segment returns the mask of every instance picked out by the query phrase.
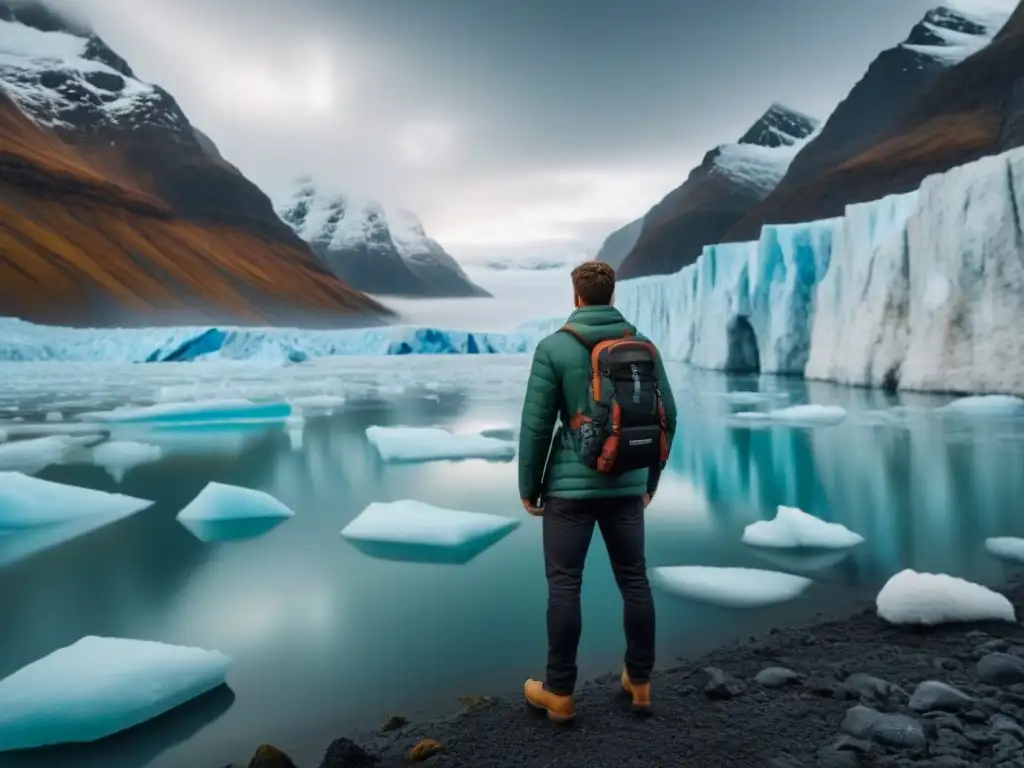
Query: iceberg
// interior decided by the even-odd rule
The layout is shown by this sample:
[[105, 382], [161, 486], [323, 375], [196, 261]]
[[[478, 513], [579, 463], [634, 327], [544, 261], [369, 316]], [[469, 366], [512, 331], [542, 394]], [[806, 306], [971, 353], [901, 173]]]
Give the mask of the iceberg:
[[770, 410], [766, 412], [752, 411], [745, 411], [734, 414], [733, 418], [743, 421], [771, 424], [779, 424], [795, 426], [826, 426], [840, 423], [847, 418], [847, 411], [841, 407], [815, 404], [805, 404]]
[[155, 502], [120, 494], [116, 494], [43, 480], [17, 472], [3, 471], [0, 475], [0, 532], [61, 523], [94, 517], [103, 518], [128, 516], [150, 506]]
[[164, 403], [141, 407], [125, 407], [107, 411], [81, 414], [79, 418], [87, 420], [118, 424], [143, 425], [222, 423], [232, 421], [254, 422], [283, 421], [291, 415], [292, 407], [287, 403], [274, 402], [268, 403], [257, 403], [243, 399], [215, 399], [173, 403]]
[[942, 413], [959, 416], [988, 417], [1002, 418], [1007, 417], [1024, 417], [1024, 398], [1004, 395], [983, 395], [959, 398], [939, 409]]
[[1016, 537], [993, 537], [985, 540], [985, 546], [987, 551], [996, 557], [1007, 560], [1012, 560], [1024, 563], [1024, 538]]
[[54, 435], [45, 437], [25, 439], [3, 443], [0, 447], [0, 470], [13, 470], [33, 474], [51, 465], [61, 463], [76, 449], [93, 441], [102, 439], [102, 435], [72, 437], [65, 435]]
[[232, 660], [220, 652], [140, 640], [87, 636], [32, 663], [0, 681], [0, 751], [34, 748], [56, 744], [92, 742], [150, 720], [224, 684]]
[[708, 245], [695, 263], [676, 273], [623, 281], [616, 288], [616, 304], [626, 317], [657, 344], [667, 358], [717, 370], [800, 375], [847, 384], [903, 389], [1024, 395], [1024, 337], [1017, 330], [1024, 315], [1024, 238], [1020, 224], [1024, 201], [1024, 148], [1018, 148], [926, 178], [918, 190], [846, 207], [843, 217], [801, 224], [765, 225], [757, 242]]
[[342, 330], [310, 330], [294, 328], [266, 328], [204, 327], [117, 329], [82, 329], [36, 325], [13, 318], [0, 318], [0, 362], [31, 361], [60, 361], [67, 362], [112, 361], [145, 363], [247, 360], [288, 364], [301, 364], [313, 358], [340, 356], [467, 354], [511, 354], [531, 352], [550, 324], [546, 323], [502, 332], [480, 332], [406, 326]]
[[889, 579], [876, 597], [877, 615], [888, 623], [899, 625], [916, 625], [933, 626], [948, 623], [994, 621], [1017, 622], [1014, 607], [1006, 597], [983, 586], [944, 574], [919, 573], [907, 568]]
[[102, 467], [119, 483], [123, 480], [124, 476], [129, 470], [142, 465], [159, 461], [163, 456], [163, 449], [159, 446], [141, 442], [124, 440], [104, 442], [91, 449], [92, 462]]
[[333, 415], [334, 411], [344, 405], [346, 401], [343, 396], [335, 395], [322, 394], [316, 395], [301, 396], [293, 399], [290, 402], [293, 408], [297, 408], [304, 413], [309, 413], [313, 412], [328, 415]]
[[366, 438], [377, 450], [384, 462], [403, 463], [472, 459], [511, 460], [515, 455], [518, 446], [512, 441], [486, 436], [478, 433], [466, 434], [456, 434], [442, 428], [394, 427], [372, 426], [366, 429]]
[[465, 563], [499, 541], [520, 525], [519, 521], [497, 515], [441, 508], [415, 500], [401, 500], [396, 502], [371, 504], [341, 531], [341, 536], [366, 554], [377, 558], [401, 561], [425, 562]]
[[673, 566], [651, 568], [651, 579], [653, 584], [674, 595], [728, 608], [752, 608], [763, 607], [791, 600], [801, 595], [813, 582], [808, 578], [780, 572], [746, 568], [695, 566]]
[[774, 520], [768, 521], [759, 521], [746, 526], [742, 539], [743, 543], [758, 547], [775, 548], [844, 549], [864, 542], [864, 538], [838, 523], [828, 523], [797, 508], [779, 505]]
[[279, 519], [290, 518], [296, 513], [272, 496], [262, 491], [210, 481], [204, 488], [177, 516], [177, 520], [183, 523], [205, 521], [245, 520], [260, 519]]

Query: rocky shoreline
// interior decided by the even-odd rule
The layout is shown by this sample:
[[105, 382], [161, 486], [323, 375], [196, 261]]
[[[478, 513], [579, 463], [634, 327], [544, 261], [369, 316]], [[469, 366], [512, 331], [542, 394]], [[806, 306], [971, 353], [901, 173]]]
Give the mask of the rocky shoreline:
[[[380, 732], [332, 742], [318, 768], [384, 767], [419, 763], [436, 766], [588, 768], [638, 766], [652, 767], [763, 768], [1024, 768], [1024, 626], [1020, 623], [951, 624], [931, 629], [894, 628], [881, 621], [871, 607], [847, 619], [782, 630], [742, 645], [723, 648], [694, 661], [662, 670], [653, 678], [655, 710], [651, 717], [637, 718], [619, 693], [616, 673], [589, 682], [577, 692], [577, 721], [570, 727], [556, 727], [526, 709], [520, 695], [466, 700], [463, 712], [418, 724], [395, 716]], [[249, 768], [296, 768], [282, 752], [265, 744], [250, 761]], [[1024, 582], [1003, 589], [1021, 618], [1024, 614]]]

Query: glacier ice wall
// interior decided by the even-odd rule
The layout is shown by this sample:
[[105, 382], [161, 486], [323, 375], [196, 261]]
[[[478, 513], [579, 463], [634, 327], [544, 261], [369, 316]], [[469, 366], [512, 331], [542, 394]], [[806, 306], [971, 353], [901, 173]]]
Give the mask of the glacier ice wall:
[[799, 375], [857, 385], [926, 390], [1024, 393], [1024, 149], [1019, 148], [927, 178], [919, 190], [847, 207], [843, 217], [802, 224], [764, 226], [759, 241], [708, 246], [696, 263], [675, 274], [624, 281], [617, 288], [616, 304], [626, 316], [661, 346], [666, 357], [710, 369]]

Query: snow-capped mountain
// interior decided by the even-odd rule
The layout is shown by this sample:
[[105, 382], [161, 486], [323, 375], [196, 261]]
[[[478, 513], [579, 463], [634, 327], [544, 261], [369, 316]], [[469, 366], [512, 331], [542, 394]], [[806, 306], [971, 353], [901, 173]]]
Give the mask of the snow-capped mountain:
[[202, 322], [339, 324], [375, 322], [391, 313], [369, 298], [351, 290], [327, 271], [305, 244], [277, 218], [268, 198], [222, 157], [211, 140], [192, 126], [170, 93], [137, 78], [130, 66], [84, 24], [64, 17], [40, 2], [0, 2], [0, 199], [4, 201], [3, 221], [19, 244], [17, 250], [0, 251], [0, 314], [65, 324]]
[[648, 274], [671, 273], [694, 261], [704, 246], [716, 242], [754, 206], [772, 191], [785, 174], [790, 163], [819, 125], [813, 118], [778, 104], [772, 104], [760, 118], [734, 143], [719, 145], [707, 153], [698, 167], [692, 170], [684, 184], [670, 193], [644, 216], [638, 237], [618, 268], [619, 277], [624, 279]]
[[763, 224], [803, 221], [841, 215], [845, 205], [915, 189], [926, 176], [1009, 147], [990, 126], [1002, 124], [1024, 71], [1024, 49], [1012, 40], [992, 43], [1016, 8], [1021, 13], [1017, 0], [952, 0], [927, 12], [903, 42], [879, 54], [826, 122], [819, 133], [803, 147], [774, 191], [727, 234], [726, 240], [744, 241], [756, 238]]
[[295, 191], [277, 203], [278, 214], [313, 250], [334, 274], [357, 289], [380, 295], [436, 297], [490, 296], [488, 292], [473, 283], [456, 261], [441, 245], [427, 235], [422, 224], [414, 214], [401, 208], [387, 208], [376, 201], [347, 194], [334, 194], [321, 191], [310, 176], [297, 178]]

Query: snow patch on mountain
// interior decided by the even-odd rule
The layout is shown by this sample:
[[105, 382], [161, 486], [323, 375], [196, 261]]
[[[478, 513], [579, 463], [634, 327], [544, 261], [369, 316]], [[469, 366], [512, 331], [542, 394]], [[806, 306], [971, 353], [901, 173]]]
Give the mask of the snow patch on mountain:
[[[909, 51], [938, 60], [947, 65], [956, 64], [985, 47], [1005, 24], [1017, 6], [1017, 0], [949, 0], [945, 5], [929, 11], [911, 38], [900, 45]], [[916, 42], [923, 37], [927, 37], [926, 41]]]
[[[53, 30], [43, 31], [14, 20], [0, 19], [0, 84], [26, 114], [38, 124], [53, 128], [74, 128], [76, 116], [85, 111], [98, 114], [109, 124], [123, 124], [138, 114], [151, 117], [155, 107], [163, 105], [166, 96], [160, 89], [136, 78], [129, 67], [92, 33]], [[181, 122], [176, 112], [159, 109], [164, 121], [176, 125]]]

